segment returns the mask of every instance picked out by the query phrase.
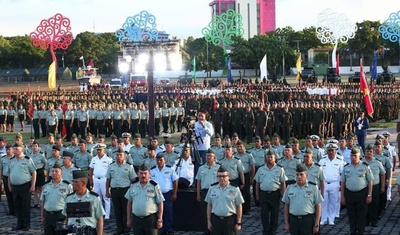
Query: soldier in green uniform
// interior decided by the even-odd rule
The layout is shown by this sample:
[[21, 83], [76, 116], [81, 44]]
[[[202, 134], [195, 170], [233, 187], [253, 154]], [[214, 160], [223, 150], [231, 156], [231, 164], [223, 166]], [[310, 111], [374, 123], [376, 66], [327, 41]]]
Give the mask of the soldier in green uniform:
[[284, 193], [286, 189], [286, 183], [287, 178], [284, 170], [281, 166], [276, 164], [275, 157], [275, 153], [270, 149], [266, 154], [264, 158], [265, 164], [258, 169], [254, 179], [255, 179], [256, 183], [255, 188], [255, 199], [260, 202], [261, 208], [261, 219], [263, 227], [263, 235], [275, 235], [278, 227], [279, 210], [280, 198]]
[[62, 165], [62, 159], [60, 153], [60, 148], [57, 146], [55, 144], [52, 148], [52, 155], [51, 157], [47, 159], [47, 163], [45, 167], [45, 169], [47, 172], [47, 179], [50, 179], [50, 174], [49, 174], [51, 171], [51, 167], [54, 166], [55, 163]]
[[254, 131], [255, 117], [253, 111], [252, 111], [250, 106], [248, 106], [247, 105], [246, 110], [244, 113], [244, 122], [245, 134], [247, 143], [253, 142], [252, 141], [254, 135]]
[[243, 167], [243, 171], [245, 182], [244, 181], [244, 186], [241, 190], [242, 194], [244, 198], [245, 202], [243, 205], [243, 214], [248, 214], [250, 210], [251, 206], [251, 196], [250, 187], [253, 183], [255, 172], [255, 161], [253, 156], [250, 152], [245, 150], [245, 147], [243, 142], [239, 140], [236, 145], [237, 151], [233, 156], [241, 160]]
[[285, 203], [284, 208], [284, 213], [285, 231], [291, 233], [292, 235], [297, 234], [311, 234], [319, 232], [319, 223], [321, 215], [321, 203], [323, 199], [319, 189], [314, 183], [307, 181], [307, 167], [303, 164], [299, 164], [296, 168], [296, 183], [288, 186], [283, 196], [282, 201]]
[[137, 107], [137, 104], [133, 102], [131, 105], [131, 107], [129, 110], [130, 127], [131, 135], [133, 136], [137, 133], [139, 133], [139, 128], [140, 112]]
[[223, 159], [225, 154], [224, 151], [224, 147], [222, 145], [222, 140], [220, 135], [219, 134], [215, 134], [214, 139], [214, 145], [211, 146], [211, 150], [214, 152], [216, 159], [217, 162]]
[[55, 230], [57, 227], [57, 222], [65, 220], [65, 216], [61, 214], [65, 204], [65, 202], [67, 195], [73, 192], [71, 184], [67, 181], [63, 180], [62, 176], [62, 172], [61, 165], [56, 162], [51, 168], [51, 181], [44, 185], [43, 190], [40, 197], [41, 203], [41, 219], [44, 226], [44, 235], [51, 235], [56, 234]]
[[52, 148], [54, 145], [55, 144], [54, 135], [53, 133], [49, 133], [49, 135], [47, 137], [47, 142], [44, 146], [44, 150], [43, 151], [46, 158], [51, 158], [52, 156]]
[[351, 151], [351, 163], [346, 164], [341, 175], [341, 203], [346, 206], [348, 213], [351, 234], [363, 234], [365, 229], [366, 213], [366, 205], [371, 203], [372, 197], [373, 176], [370, 168], [367, 163], [360, 162], [360, 150], [357, 148], [353, 148]]
[[133, 161], [133, 166], [135, 170], [136, 173], [138, 168], [144, 162], [146, 157], [147, 151], [148, 149], [142, 145], [142, 138], [141, 134], [137, 133], [135, 133], [134, 138], [134, 142], [132, 147], [130, 148], [129, 153]]
[[8, 207], [8, 211], [9, 215], [14, 215], [15, 211], [13, 196], [10, 190], [8, 182], [9, 172], [9, 164], [13, 156], [13, 148], [12, 144], [8, 143], [5, 147], [6, 149], [6, 153], [1, 155], [0, 158], [0, 177], [1, 175], [3, 181], [5, 194], [7, 199]]
[[8, 180], [8, 186], [13, 196], [15, 207], [17, 214], [17, 225], [11, 230], [19, 230], [28, 231], [30, 226], [30, 200], [31, 198], [30, 193], [35, 190], [36, 178], [36, 168], [31, 158], [23, 154], [23, 148], [24, 148], [22, 144], [14, 144], [14, 157], [11, 158], [8, 168], [9, 175]]
[[225, 167], [221, 166], [218, 170], [217, 176], [219, 181], [220, 182], [212, 184], [206, 196], [205, 201], [208, 203], [207, 208], [207, 225], [212, 234], [219, 234], [234, 235], [241, 230], [242, 220], [242, 204], [244, 200], [240, 192], [239, 188], [233, 186], [229, 183], [229, 179], [230, 175], [228, 171]]
[[129, 233], [129, 229], [127, 227], [127, 201], [128, 201], [125, 197], [125, 195], [128, 190], [131, 183], [137, 176], [132, 166], [125, 161], [125, 154], [124, 150], [120, 148], [116, 154], [116, 161], [111, 164], [106, 174], [107, 181], [106, 182], [106, 196], [112, 200], [113, 206], [115, 214], [117, 229], [117, 234], [125, 234]]
[[210, 233], [207, 227], [207, 204], [205, 200], [206, 195], [211, 185], [218, 181], [217, 174], [220, 164], [215, 161], [216, 156], [213, 151], [209, 149], [206, 154], [206, 163], [199, 167], [196, 177], [197, 182], [196, 187], [197, 188], [196, 195], [197, 201], [201, 203], [201, 216], [203, 220], [203, 224], [206, 235]]
[[81, 139], [79, 142], [79, 151], [74, 153], [73, 161], [76, 167], [80, 168], [82, 170], [88, 170], [90, 162], [91, 162], [92, 156], [86, 147], [86, 141]]
[[163, 104], [163, 107], [161, 108], [162, 122], [163, 129], [163, 133], [168, 133], [169, 122], [171, 118], [171, 111], [168, 107], [168, 105], [165, 101]]
[[244, 186], [245, 182], [243, 170], [243, 165], [240, 159], [236, 157], [233, 156], [233, 152], [232, 145], [228, 144], [226, 145], [225, 146], [225, 158], [218, 162], [227, 169], [228, 169], [229, 173], [230, 183], [234, 186], [239, 187], [242, 189]]
[[[47, 160], [44, 155], [39, 149], [39, 145], [35, 140], [32, 144], [32, 150], [33, 150], [30, 156], [35, 165], [36, 169], [37, 177], [36, 181], [35, 190], [33, 193], [33, 203], [34, 203], [33, 207], [38, 207], [40, 195], [42, 191], [42, 187], [45, 183], [46, 179], [45, 178], [45, 169], [47, 166]], [[48, 174], [50, 173], [49, 171]]]
[[373, 145], [369, 144], [366, 146], [365, 157], [362, 161], [368, 164], [371, 170], [373, 177], [372, 197], [371, 202], [368, 206], [367, 215], [366, 225], [370, 225], [377, 228], [378, 217], [379, 199], [379, 195], [385, 193], [385, 174], [386, 172], [381, 162], [375, 158], [373, 153], [374, 149]]
[[72, 176], [73, 176], [72, 172], [76, 170], [80, 170], [73, 164], [72, 160], [74, 155], [72, 152], [68, 151], [63, 151], [62, 158], [62, 163], [63, 161], [62, 168], [61, 166], [63, 176], [63, 180], [68, 181], [70, 184], [72, 181]]
[[278, 164], [284, 168], [285, 169], [285, 173], [288, 179], [286, 183], [288, 185], [295, 184], [296, 182], [296, 178], [295, 180], [296, 174], [296, 167], [301, 163], [300, 160], [295, 157], [293, 157], [292, 152], [292, 148], [290, 144], [286, 144], [288, 145], [285, 145], [284, 153], [284, 157], [278, 161]]
[[66, 146], [66, 149], [70, 152], [74, 153], [78, 151], [79, 151], [79, 140], [76, 134], [72, 134], [71, 138], [71, 142], [70, 145]]
[[310, 182], [312, 182], [316, 184], [319, 188], [321, 192], [321, 195], [324, 196], [325, 182], [325, 177], [322, 169], [321, 166], [313, 161], [313, 152], [310, 148], [306, 148], [306, 149], [303, 156], [303, 162], [307, 169], [308, 174], [307, 179]]
[[148, 145], [147, 148], [147, 156], [144, 160], [144, 162], [150, 169], [157, 165], [156, 154], [156, 147], [153, 145]]
[[[98, 194], [88, 190], [86, 187], [88, 183], [88, 171], [84, 170], [77, 170], [73, 172], [73, 176], [72, 185], [74, 192], [68, 195], [66, 199], [66, 203], [63, 209], [62, 214], [67, 217], [67, 226], [71, 225], [75, 227], [84, 226], [88, 226], [90, 227], [89, 231], [93, 234], [101, 235], [103, 234], [104, 222], [103, 216], [105, 216], [105, 212]], [[68, 217], [67, 212], [68, 203], [76, 203], [79, 202], [90, 202], [91, 217], [78, 218], [72, 217]]]
[[130, 187], [124, 198], [128, 199], [127, 208], [127, 227], [133, 227], [133, 231], [135, 235], [157, 235], [159, 230], [163, 225], [163, 204], [164, 198], [159, 185], [154, 181], [150, 179], [150, 171], [146, 164], [142, 164], [139, 168], [139, 177]]
[[47, 133], [51, 133], [55, 134], [55, 133], [58, 129], [58, 122], [59, 122], [57, 114], [56, 114], [54, 109], [52, 109], [49, 111], [49, 115], [47, 115], [46, 121], [46, 125]]
[[168, 139], [164, 141], [165, 151], [163, 151], [163, 153], [166, 159], [166, 165], [172, 166], [174, 165], [176, 160], [180, 158], [180, 157], [179, 153], [174, 151], [173, 148], [173, 144], [171, 140]]

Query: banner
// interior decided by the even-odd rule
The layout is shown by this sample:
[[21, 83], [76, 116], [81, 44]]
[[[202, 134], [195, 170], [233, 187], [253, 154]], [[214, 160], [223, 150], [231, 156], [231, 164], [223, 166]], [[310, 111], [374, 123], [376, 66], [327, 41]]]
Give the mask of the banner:
[[364, 102], [366, 106], [366, 110], [368, 115], [372, 117], [372, 115], [374, 111], [372, 106], [372, 102], [371, 102], [369, 89], [367, 83], [367, 82], [364, 71], [363, 62], [362, 57], [360, 60], [360, 90], [364, 95]]
[[268, 77], [267, 64], [267, 55], [264, 55], [264, 56], [260, 64], [260, 76], [261, 82], [265, 76], [266, 80], [268, 78], [267, 75]]
[[48, 74], [48, 87], [51, 89], [55, 89], [56, 87], [56, 63], [54, 60], [49, 67]]

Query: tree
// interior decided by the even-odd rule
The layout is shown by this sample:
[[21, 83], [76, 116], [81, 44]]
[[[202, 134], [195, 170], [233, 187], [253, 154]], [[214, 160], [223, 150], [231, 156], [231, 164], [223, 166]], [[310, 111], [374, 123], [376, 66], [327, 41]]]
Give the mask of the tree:
[[383, 41], [377, 29], [381, 23], [378, 21], [364, 21], [360, 23], [356, 23], [357, 27], [357, 30], [354, 38], [348, 42], [348, 46], [350, 51], [354, 52], [358, 52], [362, 57], [365, 55], [372, 55], [374, 51], [378, 49], [382, 44], [383, 46]]

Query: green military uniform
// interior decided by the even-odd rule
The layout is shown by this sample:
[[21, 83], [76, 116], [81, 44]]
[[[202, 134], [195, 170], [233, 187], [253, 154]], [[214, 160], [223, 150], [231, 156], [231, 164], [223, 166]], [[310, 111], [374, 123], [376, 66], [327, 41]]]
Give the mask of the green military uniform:
[[110, 165], [106, 174], [107, 181], [106, 186], [106, 192], [110, 192], [116, 219], [117, 231], [119, 234], [123, 233], [127, 233], [130, 231], [127, 227], [127, 210], [126, 212], [127, 204], [127, 199], [124, 197], [129, 188], [131, 183], [137, 176], [132, 166], [125, 162], [119, 165], [116, 161]]
[[52, 157], [47, 160], [46, 170], [49, 174], [51, 171], [51, 169], [56, 163], [62, 165], [63, 163], [62, 158], [63, 157], [59, 156], [56, 158]]
[[165, 164], [171, 166], [173, 166], [174, 165], [176, 160], [180, 158], [179, 152], [171, 151], [173, 152], [169, 153], [165, 151], [163, 151], [163, 153], [165, 157], [166, 161]]
[[261, 219], [264, 231], [264, 234], [275, 234], [278, 227], [279, 206], [280, 204], [279, 200], [281, 195], [280, 189], [287, 179], [284, 169], [279, 165], [276, 164], [270, 168], [265, 164], [258, 169], [254, 179], [259, 186], [259, 197], [261, 209]]
[[312, 163], [310, 167], [306, 167], [308, 168], [307, 170], [308, 174], [307, 179], [309, 182], [313, 182], [314, 183], [319, 187], [322, 180], [325, 180], [325, 177], [323, 171], [321, 167], [318, 163]]
[[284, 168], [285, 169], [285, 173], [288, 179], [287, 184], [287, 185], [296, 183], [295, 182], [296, 176], [296, 167], [301, 163], [300, 160], [294, 157], [289, 158], [291, 159], [283, 158], [278, 161], [278, 164]]
[[9, 214], [12, 215], [15, 213], [14, 206], [14, 202], [12, 194], [8, 186], [9, 170], [9, 165], [12, 157], [13, 156], [9, 157], [5, 154], [1, 156], [0, 161], [0, 169], [2, 173], [2, 174], [0, 177], [2, 177], [4, 186], [4, 190], [7, 198]]
[[40, 199], [43, 203], [43, 210], [42, 215], [45, 219], [44, 228], [45, 234], [55, 234], [55, 230], [57, 227], [57, 221], [61, 221], [65, 219], [65, 217], [62, 213], [63, 208], [64, 208], [67, 195], [73, 192], [72, 187], [69, 182], [61, 179], [59, 183], [54, 183], [51, 181], [44, 185]]
[[157, 218], [158, 206], [160, 204], [165, 200], [162, 193], [159, 185], [155, 181], [149, 180], [143, 187], [140, 182], [138, 180], [130, 186], [129, 190], [125, 193], [125, 198], [128, 199], [128, 203], [132, 203], [131, 207], [132, 220], [133, 232], [138, 235], [142, 234], [157, 235], [158, 231], [155, 227], [156, 222]]
[[78, 168], [73, 164], [68, 168], [67, 168], [64, 166], [61, 167], [63, 174], [63, 180], [68, 182], [71, 183], [72, 183], [73, 175], [73, 171], [77, 170], [81, 170]]
[[76, 167], [80, 168], [82, 170], [87, 170], [89, 169], [89, 165], [91, 161], [92, 157], [92, 156], [89, 151], [83, 151], [85, 152], [80, 151], [75, 153], [74, 152], [73, 162], [74, 162]]
[[133, 165], [135, 168], [136, 169], [141, 165], [143, 164], [145, 159], [147, 155], [147, 148], [141, 145], [140, 147], [132, 146], [130, 149], [129, 153], [132, 158], [133, 162]]
[[225, 152], [224, 154], [225, 148], [222, 146], [216, 147], [218, 146], [213, 145], [212, 147], [211, 145], [211, 149], [214, 153], [216, 158], [217, 163], [218, 162], [224, 158], [225, 156]]
[[[362, 234], [365, 228], [366, 212], [366, 201], [367, 195], [371, 198], [371, 192], [368, 192], [367, 187], [370, 181], [372, 186], [373, 175], [370, 168], [367, 163], [360, 162], [356, 165], [349, 163], [344, 166], [343, 172], [341, 176], [342, 188], [342, 200], [345, 200], [348, 213], [349, 220], [350, 226], [350, 232], [355, 234], [358, 233]], [[353, 148], [351, 154], [360, 153], [360, 151]]]
[[230, 181], [232, 185], [237, 187], [245, 182], [240, 182], [240, 175], [244, 170], [243, 165], [241, 160], [236, 157], [233, 157], [230, 159], [225, 158], [218, 162], [227, 169], [229, 173], [230, 177]]
[[[251, 176], [250, 176], [253, 166], [255, 166], [255, 161], [253, 156], [249, 151], [245, 151], [243, 154], [235, 153], [234, 156], [235, 157], [241, 160], [243, 168], [244, 178], [245, 179], [244, 186], [241, 190], [242, 194], [244, 198], [245, 202], [243, 205], [243, 213], [246, 213], [250, 211], [251, 203], [251, 196], [250, 185], [251, 185], [250, 181]], [[255, 173], [256, 172], [253, 172], [253, 178]]]

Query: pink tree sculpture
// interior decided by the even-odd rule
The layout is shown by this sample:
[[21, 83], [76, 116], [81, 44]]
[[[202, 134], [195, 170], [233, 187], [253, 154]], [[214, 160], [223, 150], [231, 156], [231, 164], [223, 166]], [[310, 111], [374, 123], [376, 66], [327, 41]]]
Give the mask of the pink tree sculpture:
[[52, 62], [49, 67], [48, 82], [49, 88], [54, 89], [56, 88], [56, 67], [57, 60], [54, 51], [58, 49], [66, 50], [71, 43], [73, 38], [73, 34], [71, 32], [70, 20], [66, 17], [59, 13], [48, 19], [43, 19], [38, 26], [34, 32], [30, 33], [30, 38], [34, 46], [39, 47], [44, 50], [50, 49], [50, 51], [52, 58]]

